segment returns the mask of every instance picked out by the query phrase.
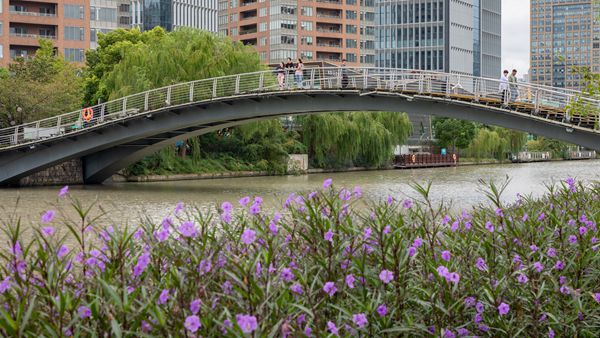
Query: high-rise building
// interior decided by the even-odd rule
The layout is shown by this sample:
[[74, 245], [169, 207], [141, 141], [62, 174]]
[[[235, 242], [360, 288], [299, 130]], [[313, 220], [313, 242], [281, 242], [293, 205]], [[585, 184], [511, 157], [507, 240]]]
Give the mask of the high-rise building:
[[598, 9], [593, 0], [531, 0], [531, 18], [530, 81], [537, 84], [574, 89], [580, 89], [582, 85], [577, 68], [584, 67], [595, 73], [600, 73], [600, 25], [597, 19]]
[[149, 30], [159, 25], [169, 31], [183, 27], [188, 27], [206, 30], [217, 33], [217, 10], [218, 0], [131, 0], [131, 24], [145, 30]]
[[376, 65], [382, 67], [444, 71], [459, 74], [497, 78], [501, 69], [501, 2], [497, 0], [377, 0], [376, 27]]
[[93, 49], [97, 47], [97, 34], [101, 32], [105, 34], [119, 27], [118, 16], [118, 10], [119, 4], [117, 0], [90, 0], [90, 44], [89, 48]]
[[67, 60], [75, 62], [84, 62], [84, 51], [90, 47], [90, 0], [35, 0], [31, 1], [15, 0], [0, 0], [0, 66], [7, 66], [14, 59], [18, 57], [32, 57], [39, 46], [39, 39], [44, 38], [52, 40], [57, 50], [64, 55]]
[[293, 59], [301, 58], [305, 61], [316, 61], [339, 62], [345, 58], [349, 65], [374, 64], [374, 37], [375, 33], [374, 20], [374, 0], [219, 0], [219, 32], [223, 35], [228, 35], [233, 39], [255, 47], [263, 63], [277, 63], [285, 60], [289, 57]]

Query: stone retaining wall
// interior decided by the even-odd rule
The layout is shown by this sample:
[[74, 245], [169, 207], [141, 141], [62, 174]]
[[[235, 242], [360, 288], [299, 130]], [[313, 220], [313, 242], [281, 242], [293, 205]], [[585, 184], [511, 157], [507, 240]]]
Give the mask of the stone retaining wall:
[[74, 159], [54, 166], [21, 179], [19, 182], [19, 186], [34, 186], [57, 185], [64, 185], [83, 184], [83, 172], [82, 161], [79, 159]]

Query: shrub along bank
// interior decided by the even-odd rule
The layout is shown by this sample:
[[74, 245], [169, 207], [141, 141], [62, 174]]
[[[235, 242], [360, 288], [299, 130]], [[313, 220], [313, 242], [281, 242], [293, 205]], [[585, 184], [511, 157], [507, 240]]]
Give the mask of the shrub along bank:
[[[360, 187], [335, 189], [330, 179], [324, 182], [323, 188], [307, 195], [290, 195], [279, 212], [264, 212], [261, 197], [245, 197], [234, 203], [224, 202], [212, 213], [179, 204], [160, 224], [143, 219], [137, 229], [117, 224], [104, 228], [96, 205], [83, 205], [63, 187], [55, 207], [44, 214], [32, 238], [27, 240], [17, 219], [4, 226], [9, 240], [0, 258], [0, 334], [4, 336], [311, 336], [532, 336], [598, 336], [600, 332], [600, 260], [597, 223], [600, 217], [600, 187], [586, 187], [570, 179], [550, 189], [545, 197], [537, 200], [521, 197], [510, 206], [499, 201], [502, 188], [491, 183], [487, 194], [493, 206], [476, 208], [451, 216], [445, 204], [435, 206], [429, 201], [429, 187], [414, 186], [423, 198], [416, 200], [363, 201]], [[62, 208], [75, 208], [79, 217], [67, 217]]]

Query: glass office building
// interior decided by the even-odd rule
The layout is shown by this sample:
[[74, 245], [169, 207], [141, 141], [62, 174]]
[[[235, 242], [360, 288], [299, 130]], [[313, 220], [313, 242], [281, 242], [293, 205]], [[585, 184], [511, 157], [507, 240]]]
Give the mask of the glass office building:
[[133, 26], [139, 27], [143, 30], [149, 30], [159, 25], [169, 31], [183, 27], [188, 27], [201, 29], [217, 33], [217, 22], [218, 0], [131, 0], [131, 22]]
[[501, 1], [491, 0], [376, 0], [376, 66], [440, 71], [495, 78], [499, 76], [501, 65]]
[[598, 20], [598, 6], [594, 5], [592, 0], [531, 0], [531, 38], [530, 61], [531, 67], [530, 76], [531, 82], [548, 86], [579, 89], [583, 86], [579, 73], [577, 69], [582, 67], [596, 73], [600, 73], [600, 26]]

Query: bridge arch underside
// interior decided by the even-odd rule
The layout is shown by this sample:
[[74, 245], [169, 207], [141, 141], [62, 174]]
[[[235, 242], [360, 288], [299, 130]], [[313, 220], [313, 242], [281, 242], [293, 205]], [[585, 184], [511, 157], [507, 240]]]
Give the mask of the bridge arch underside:
[[321, 112], [356, 111], [381, 111], [404, 112], [411, 114], [427, 114], [473, 121], [531, 133], [580, 145], [591, 149], [600, 150], [600, 132], [549, 120], [529, 114], [510, 111], [484, 105], [440, 98], [413, 96], [389, 93], [361, 93], [357, 91], [316, 92], [296, 91], [246, 96], [175, 107], [142, 115], [120, 123], [94, 129], [82, 134], [64, 138], [6, 154], [0, 157], [0, 184], [11, 184], [28, 175], [73, 158], [82, 158], [85, 183], [102, 183], [116, 172], [177, 141], [225, 128], [255, 121], [290, 115], [302, 115]]

